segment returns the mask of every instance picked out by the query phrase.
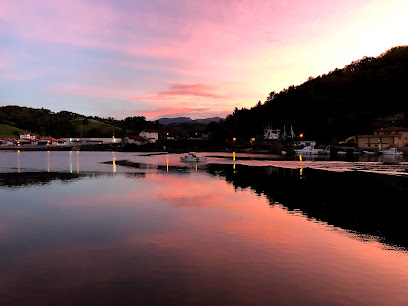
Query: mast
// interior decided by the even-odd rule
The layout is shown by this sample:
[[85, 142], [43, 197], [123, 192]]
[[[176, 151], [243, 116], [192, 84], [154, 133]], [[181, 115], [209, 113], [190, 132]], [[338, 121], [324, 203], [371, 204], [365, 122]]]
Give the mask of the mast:
[[292, 125], [291, 126], [291, 132], [290, 132], [292, 139], [295, 139], [295, 136]]

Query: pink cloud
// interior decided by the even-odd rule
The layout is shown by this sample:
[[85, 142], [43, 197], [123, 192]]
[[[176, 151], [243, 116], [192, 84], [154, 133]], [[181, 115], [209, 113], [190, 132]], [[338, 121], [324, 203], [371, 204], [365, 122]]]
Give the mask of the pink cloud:
[[144, 97], [135, 97], [130, 100], [160, 100], [172, 98], [177, 98], [181, 96], [196, 97], [201, 97], [217, 99], [222, 99], [227, 98], [227, 96], [215, 93], [214, 91], [218, 89], [218, 87], [213, 85], [203, 84], [170, 84], [168, 90], [160, 91], [152, 95]]
[[204, 84], [171, 84], [168, 91], [163, 91], [158, 93], [158, 96], [166, 97], [171, 96], [178, 96], [182, 95], [193, 96], [198, 96], [203, 97], [220, 99], [221, 98], [226, 98], [226, 96], [214, 93], [212, 92], [216, 89], [216, 86]]

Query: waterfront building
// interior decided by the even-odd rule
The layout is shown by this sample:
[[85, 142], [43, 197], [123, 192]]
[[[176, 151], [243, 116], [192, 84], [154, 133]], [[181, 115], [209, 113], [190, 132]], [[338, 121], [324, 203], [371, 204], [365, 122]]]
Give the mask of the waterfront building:
[[0, 141], [0, 145], [5, 146], [10, 146], [14, 145], [14, 139], [6, 138], [1, 138]]
[[65, 140], [61, 139], [57, 139], [50, 137], [42, 137], [44, 138], [39, 138], [37, 141], [37, 145], [40, 146], [45, 146], [49, 145], [54, 146], [64, 146], [68, 143]]
[[104, 138], [74, 138], [70, 137], [72, 138], [63, 138], [61, 139], [65, 140], [68, 145], [72, 145], [87, 144], [87, 145], [94, 144], [112, 144], [119, 143], [121, 142], [121, 138], [110, 137]]
[[361, 149], [386, 149], [390, 147], [397, 147], [401, 148], [408, 145], [408, 128], [400, 127], [390, 127], [374, 130], [373, 135], [356, 135], [358, 147]]

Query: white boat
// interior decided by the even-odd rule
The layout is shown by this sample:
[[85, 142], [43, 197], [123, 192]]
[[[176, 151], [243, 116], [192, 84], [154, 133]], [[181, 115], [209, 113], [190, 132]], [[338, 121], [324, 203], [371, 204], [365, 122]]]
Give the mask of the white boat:
[[269, 126], [264, 129], [264, 134], [263, 138], [266, 140], [278, 140], [280, 136], [280, 130], [278, 129], [274, 130]]
[[307, 146], [301, 149], [295, 149], [296, 154], [301, 155], [315, 155], [319, 154], [319, 150], [314, 148], [314, 146]]
[[378, 151], [382, 154], [387, 155], [401, 155], [404, 153], [400, 151], [397, 151], [397, 148], [393, 147], [390, 148], [386, 150], [382, 150]]
[[183, 162], [193, 162], [197, 163], [199, 162], [203, 162], [207, 161], [207, 158], [203, 157], [198, 157], [195, 152], [189, 152], [188, 155], [180, 157], [180, 161]]

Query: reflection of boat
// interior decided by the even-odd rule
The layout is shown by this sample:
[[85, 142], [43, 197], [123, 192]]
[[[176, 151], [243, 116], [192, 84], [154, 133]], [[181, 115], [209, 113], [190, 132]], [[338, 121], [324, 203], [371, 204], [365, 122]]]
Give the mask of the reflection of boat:
[[319, 150], [314, 148], [314, 146], [307, 146], [301, 149], [299, 149], [293, 150], [297, 153], [295, 154], [304, 155], [315, 155], [319, 154]]
[[180, 157], [180, 161], [185, 162], [203, 162], [207, 161], [207, 158], [203, 157], [198, 157], [195, 152], [191, 152], [187, 155], [182, 157]]
[[324, 149], [316, 149], [318, 150], [318, 154], [321, 155], [329, 155], [330, 153], [330, 146], [328, 146]]
[[382, 154], [387, 155], [402, 155], [403, 153], [403, 152], [397, 151], [397, 148], [393, 147], [391, 148], [390, 148], [386, 150], [382, 150], [378, 151]]
[[372, 155], [377, 154], [378, 154], [378, 151], [372, 151], [364, 150], [363, 153]]
[[330, 154], [330, 146], [328, 146], [324, 149], [317, 149], [313, 146], [307, 146], [301, 149], [295, 149], [296, 154], [301, 155], [318, 155], [316, 154], [322, 155], [326, 155]]

